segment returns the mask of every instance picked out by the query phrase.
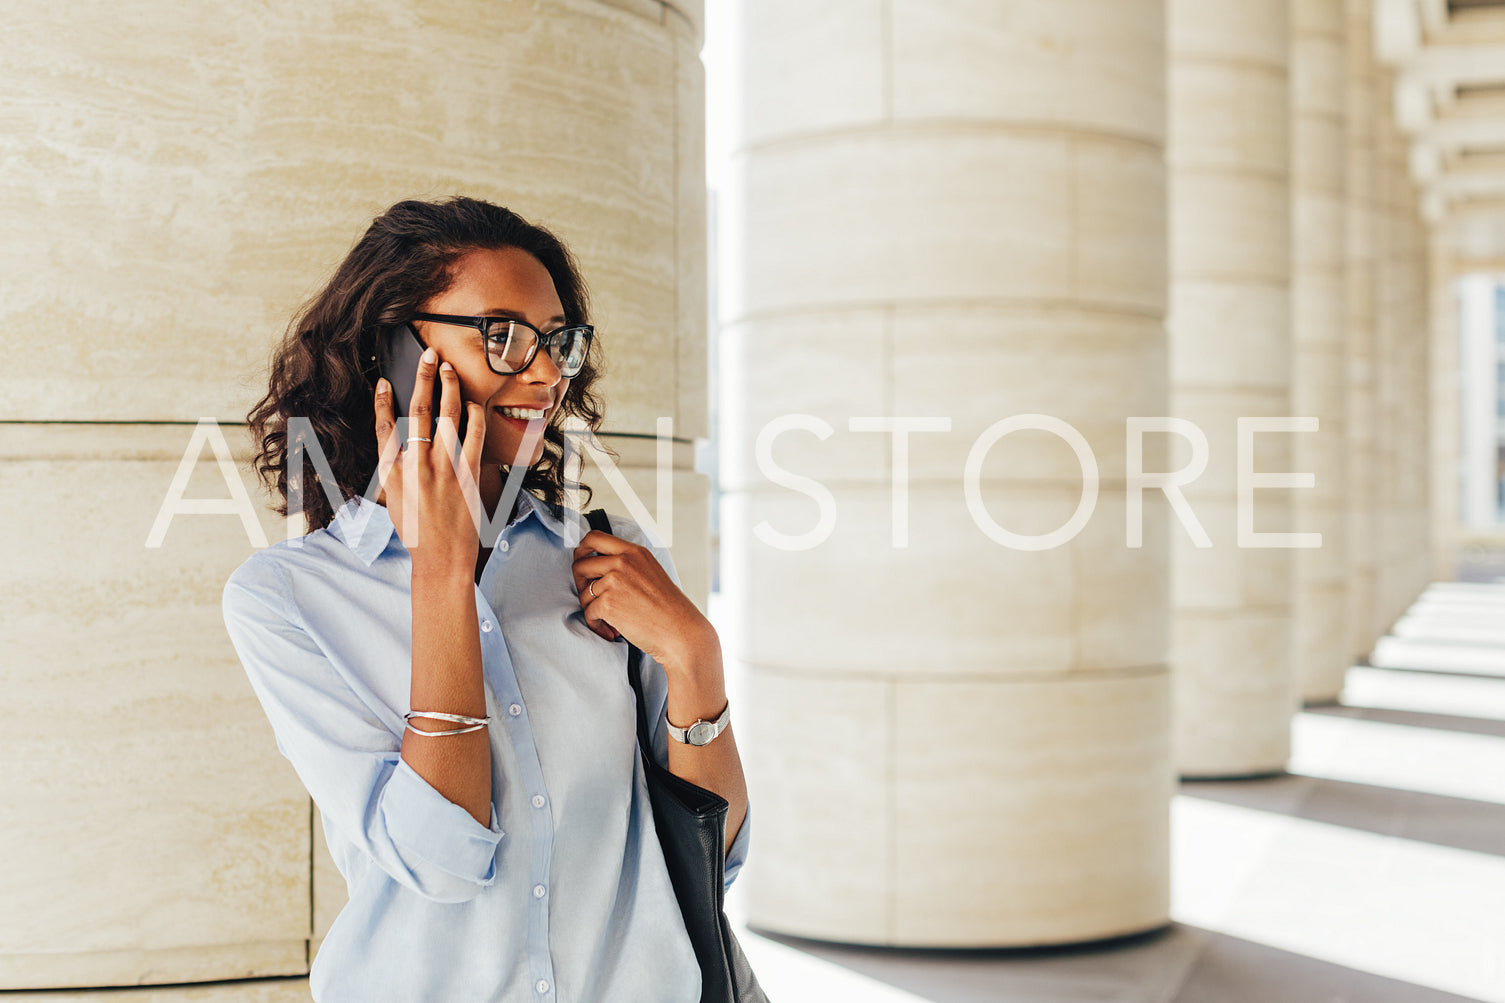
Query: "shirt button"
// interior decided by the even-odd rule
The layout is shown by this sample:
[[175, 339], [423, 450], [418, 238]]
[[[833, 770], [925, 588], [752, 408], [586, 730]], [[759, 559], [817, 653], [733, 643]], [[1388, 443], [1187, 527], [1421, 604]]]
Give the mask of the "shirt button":
[[546, 895], [546, 887], [542, 884], [534, 885], [533, 892], [534, 898], [541, 899]]
[[508, 711], [510, 715], [515, 717], [520, 715], [522, 711], [522, 707], [518, 703], [514, 703], [509, 706]]
[[536, 794], [531, 798], [532, 803], [535, 808], [543, 808], [546, 803], [546, 799], [544, 795], [540, 794]]
[[[498, 549], [503, 552], [507, 552], [509, 548], [509, 544], [507, 540], [503, 539], [498, 542]], [[546, 991], [545, 989], [540, 991]]]
[[535, 984], [535, 988], [538, 994], [547, 994], [549, 990], [549, 983], [545, 980], [541, 979]]
[[489, 619], [483, 621], [481, 625], [481, 630], [488, 633], [492, 631], [493, 627], [492, 623]]

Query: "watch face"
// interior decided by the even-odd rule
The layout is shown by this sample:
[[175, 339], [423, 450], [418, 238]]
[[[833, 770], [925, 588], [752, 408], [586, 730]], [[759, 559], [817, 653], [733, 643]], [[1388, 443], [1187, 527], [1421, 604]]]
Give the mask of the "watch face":
[[716, 730], [713, 723], [704, 721], [698, 721], [687, 730], [687, 737], [689, 744], [700, 746], [707, 744], [716, 736]]

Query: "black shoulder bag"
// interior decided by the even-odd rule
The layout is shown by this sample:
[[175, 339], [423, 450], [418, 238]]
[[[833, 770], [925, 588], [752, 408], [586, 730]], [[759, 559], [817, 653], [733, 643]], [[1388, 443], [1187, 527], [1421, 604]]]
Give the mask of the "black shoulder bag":
[[[725, 828], [729, 804], [723, 797], [673, 774], [654, 759], [639, 672], [635, 670], [643, 658], [640, 649], [628, 642], [628, 677], [636, 698], [638, 745], [647, 780], [654, 821], [668, 871], [702, 975], [701, 1003], [768, 1003], [724, 915]], [[586, 514], [591, 527], [611, 534], [610, 523], [604, 509], [597, 508]]]

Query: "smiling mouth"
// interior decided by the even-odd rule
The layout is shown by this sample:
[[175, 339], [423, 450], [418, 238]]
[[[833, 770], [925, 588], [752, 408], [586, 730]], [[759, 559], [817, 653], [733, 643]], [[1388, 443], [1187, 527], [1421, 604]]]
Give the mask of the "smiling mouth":
[[515, 417], [508, 415], [500, 408], [494, 408], [493, 410], [506, 421], [511, 424], [520, 429], [525, 429], [535, 423], [542, 424], [546, 422], [550, 416], [550, 412], [546, 411], [540, 417], [529, 418]]

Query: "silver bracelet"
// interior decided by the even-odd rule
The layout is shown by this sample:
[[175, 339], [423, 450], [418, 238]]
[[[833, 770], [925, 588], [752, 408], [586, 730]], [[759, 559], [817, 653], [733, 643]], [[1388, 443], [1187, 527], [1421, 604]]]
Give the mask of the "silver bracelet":
[[406, 724], [406, 729], [425, 736], [445, 736], [463, 734], [470, 732], [476, 731], [486, 726], [484, 723], [456, 729], [429, 731], [415, 728], [410, 722]]
[[[475, 717], [437, 712], [410, 711], [404, 715], [407, 729], [423, 735], [441, 736], [463, 734], [474, 731], [486, 726], [491, 720], [490, 716]], [[418, 729], [411, 724], [411, 720], [416, 717], [429, 718], [454, 722], [470, 726], [457, 729], [430, 731]]]
[[430, 718], [465, 724], [488, 724], [491, 720], [490, 716], [480, 717], [475, 717], [437, 712], [409, 711], [404, 716], [406, 721], [416, 717]]

